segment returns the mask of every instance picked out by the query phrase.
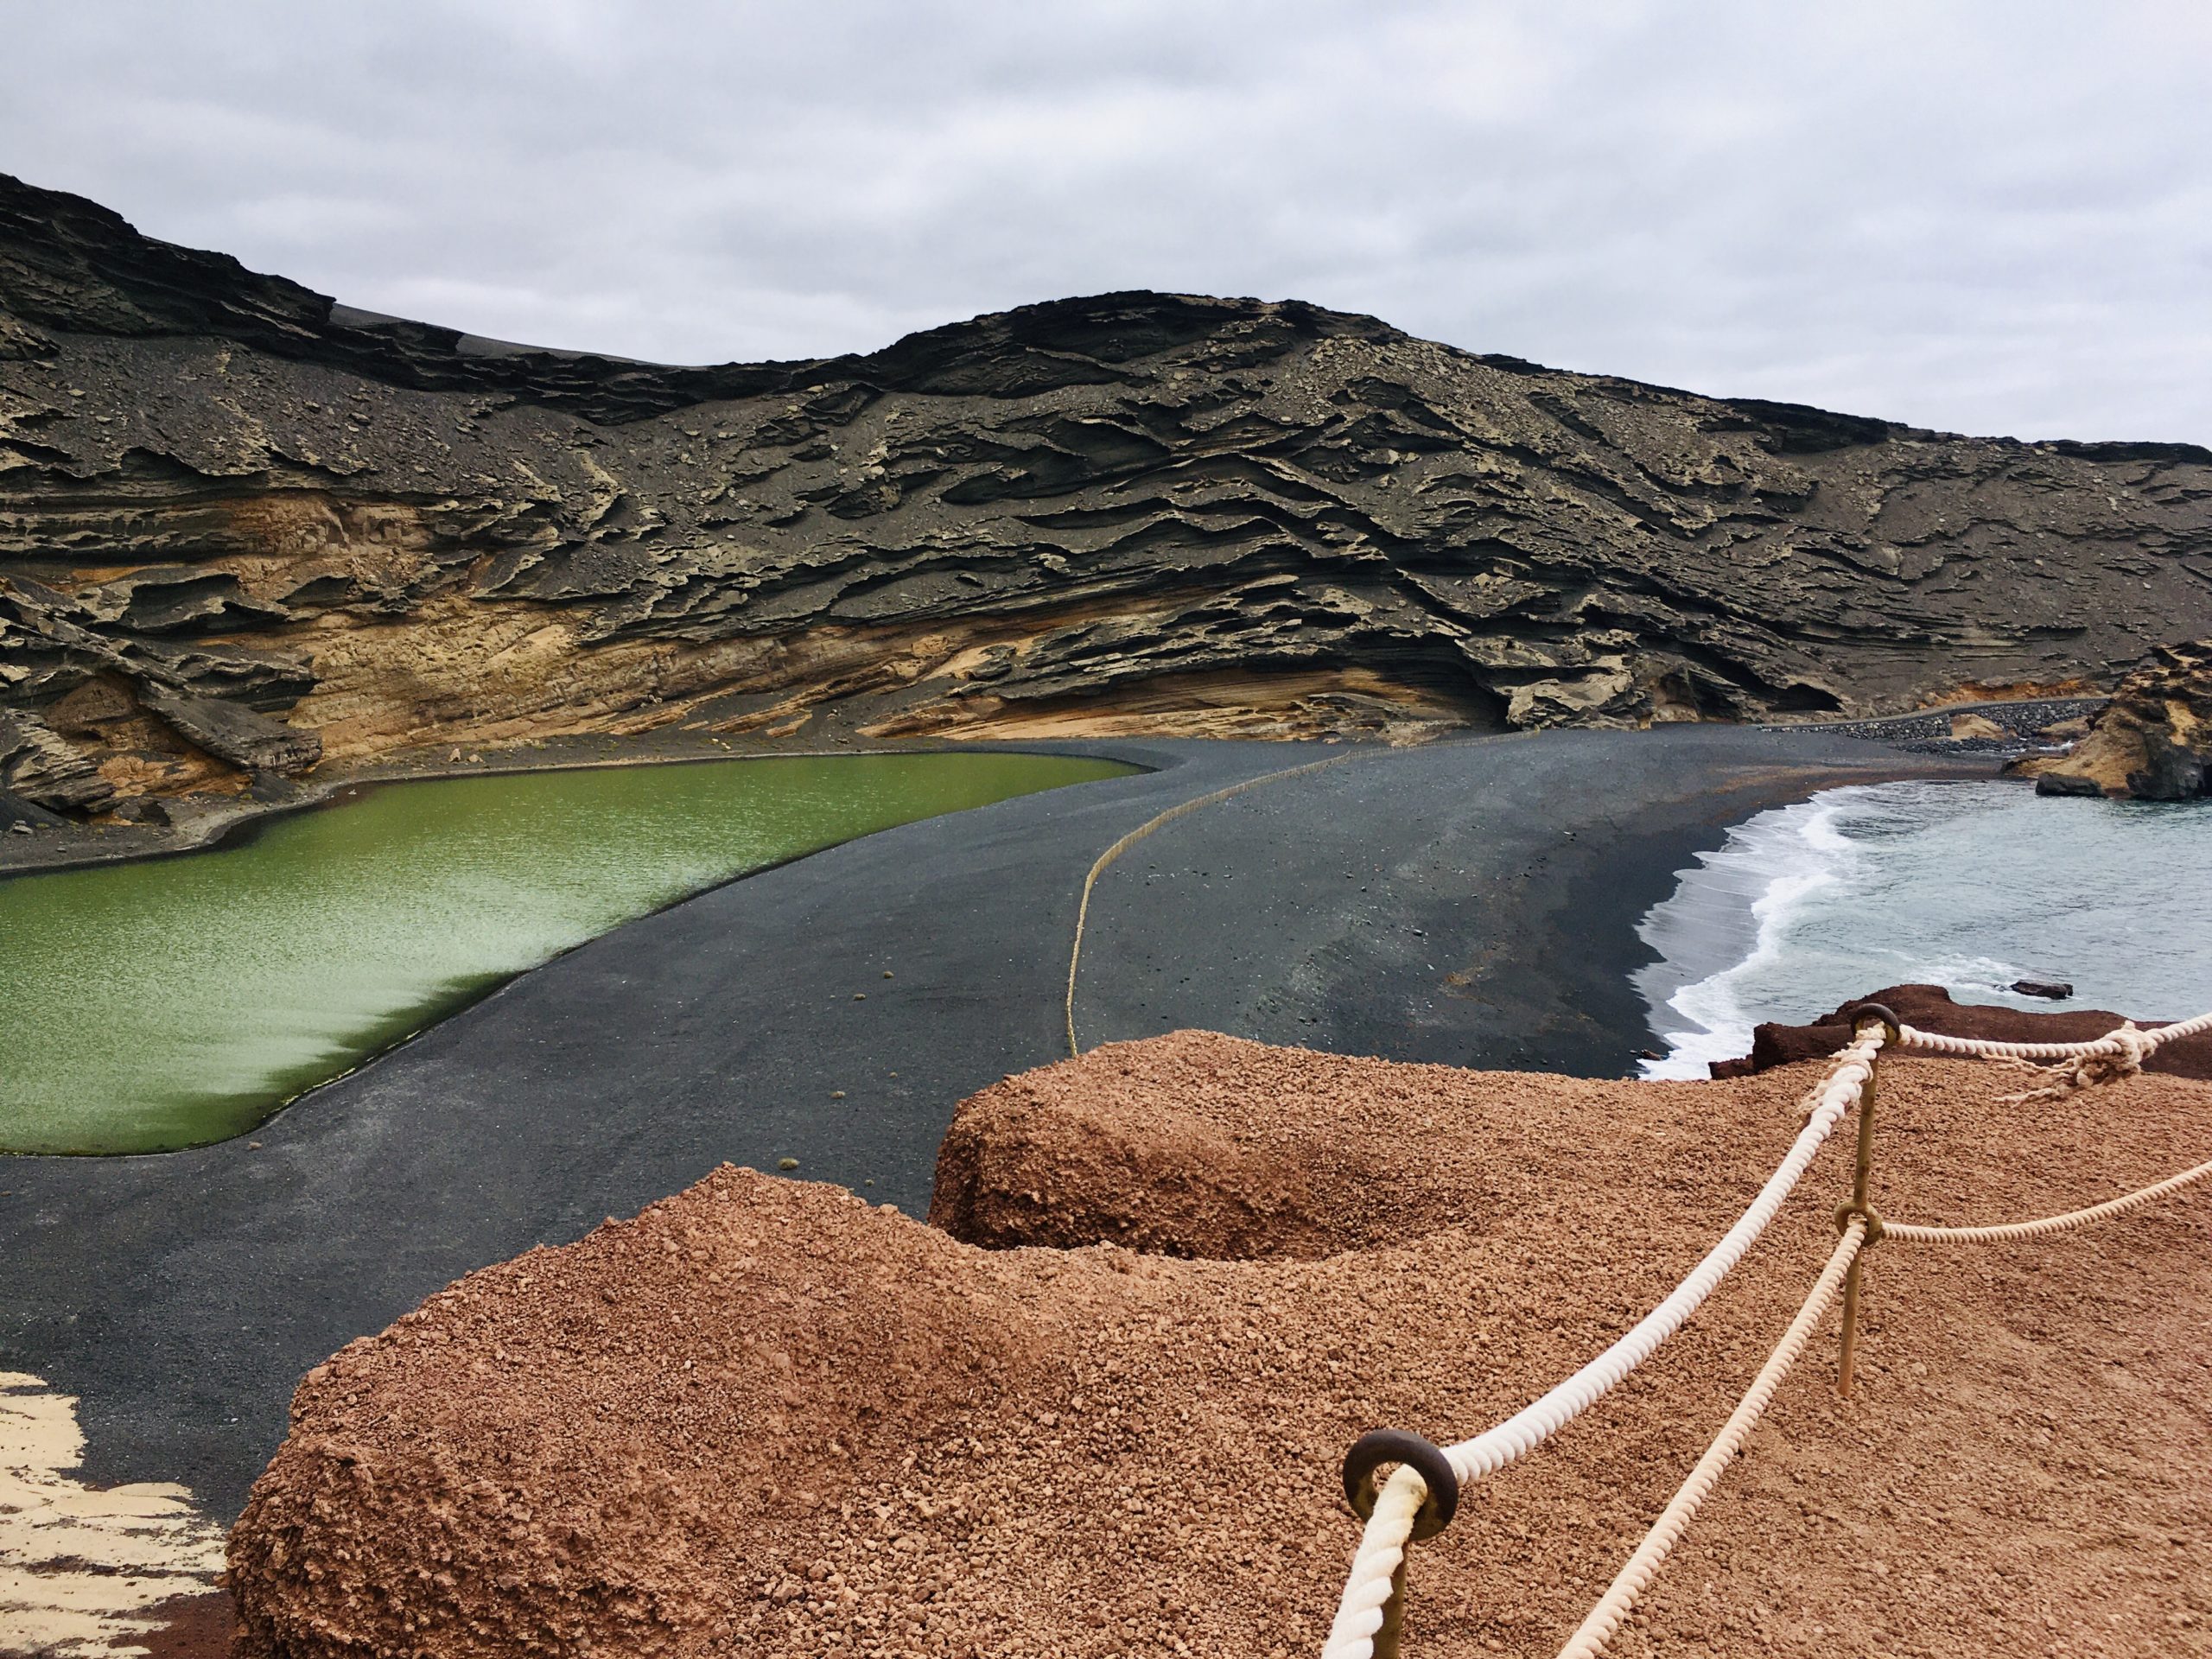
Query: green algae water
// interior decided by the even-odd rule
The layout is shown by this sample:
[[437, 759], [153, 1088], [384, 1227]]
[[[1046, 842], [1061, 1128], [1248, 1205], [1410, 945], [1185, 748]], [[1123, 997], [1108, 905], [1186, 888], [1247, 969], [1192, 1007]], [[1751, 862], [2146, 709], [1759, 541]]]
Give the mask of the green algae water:
[[0, 1151], [137, 1154], [207, 1143], [248, 1131], [292, 1097], [531, 967], [630, 919], [749, 870], [918, 818], [1135, 770], [1110, 761], [1006, 753], [741, 760], [440, 779], [364, 787], [355, 798], [276, 820], [241, 842], [184, 856], [0, 880]]

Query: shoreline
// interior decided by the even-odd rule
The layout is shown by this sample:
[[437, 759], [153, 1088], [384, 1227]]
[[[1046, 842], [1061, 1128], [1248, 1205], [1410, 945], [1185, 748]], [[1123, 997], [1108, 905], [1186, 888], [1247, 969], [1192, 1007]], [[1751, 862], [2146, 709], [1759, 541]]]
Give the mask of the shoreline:
[[244, 842], [270, 823], [334, 805], [343, 791], [455, 779], [777, 759], [834, 759], [852, 756], [976, 753], [1093, 755], [1115, 740], [962, 741], [944, 740], [872, 740], [866, 747], [792, 747], [768, 745], [741, 748], [713, 742], [645, 742], [629, 738], [604, 740], [622, 744], [622, 752], [599, 757], [567, 755], [550, 760], [526, 759], [513, 750], [484, 751], [481, 762], [454, 764], [419, 749], [315, 779], [313, 788], [294, 785], [297, 794], [267, 801], [240, 800], [196, 810], [185, 823], [173, 827], [69, 824], [65, 833], [76, 845], [51, 845], [47, 830], [25, 837], [0, 832], [0, 884], [16, 876], [153, 861], [220, 849]]
[[[631, 734], [575, 734], [474, 751], [481, 760], [454, 764], [449, 754], [469, 746], [442, 742], [398, 750], [376, 760], [337, 765], [302, 782], [278, 780], [276, 798], [219, 798], [194, 804], [185, 822], [171, 826], [86, 825], [64, 820], [61, 830], [42, 826], [28, 836], [0, 832], [0, 882], [13, 875], [173, 856], [228, 846], [258, 823], [329, 804], [346, 788], [435, 779], [762, 758], [988, 751], [1093, 754], [1116, 744], [1185, 741], [1138, 736], [1053, 739], [869, 738], [859, 742], [797, 747], [751, 733], [733, 736], [673, 726]], [[2040, 697], [1961, 703], [1869, 718], [1746, 722], [1687, 722], [1781, 735], [1852, 736], [1902, 747], [1926, 741], [1931, 732], [1903, 728], [1947, 722], [1953, 714], [2012, 711], [2017, 730], [2033, 710], [2071, 710], [2108, 700], [2099, 697]], [[1286, 751], [1323, 748], [1391, 751], [1392, 746], [1351, 740], [1198, 740], [1278, 746]], [[1467, 729], [1407, 748], [1535, 735], [1535, 732]], [[1986, 739], [1920, 751], [1964, 755], [1997, 752]]]
[[[983, 1087], [1065, 1053], [1062, 997], [1077, 888], [1096, 852], [1170, 804], [1338, 750], [1335, 746], [1096, 741], [1078, 748], [1155, 769], [885, 830], [735, 881], [599, 937], [299, 1101], [246, 1140], [158, 1156], [12, 1159], [0, 1166], [0, 1249], [40, 1265], [0, 1295], [0, 1344], [12, 1364], [80, 1399], [90, 1480], [181, 1479], [226, 1519], [284, 1431], [285, 1403], [302, 1371], [468, 1270], [644, 1206], [724, 1161], [797, 1171], [919, 1215], [953, 1106]], [[1270, 868], [1281, 933], [1249, 925], [1236, 883], [1144, 882], [1143, 859], [1127, 859], [1105, 882], [1084, 971], [1086, 1041], [1144, 1034], [1118, 1014], [1175, 987], [1162, 942], [1209, 935], [1230, 954], [1168, 1011], [1173, 1026], [1225, 1025], [1234, 1034], [1318, 1048], [1512, 1069], [1574, 1063], [1618, 1076], [1643, 1037], [1643, 1006], [1629, 987], [1636, 919], [1691, 847], [1717, 844], [1730, 823], [1841, 777], [1989, 775], [1987, 761], [1936, 759], [1847, 741], [1681, 726], [1649, 733], [1563, 733], [1393, 750], [1192, 815], [1147, 845], [1205, 870], [1271, 826], [1294, 856]], [[1455, 872], [1466, 925], [1457, 986], [1405, 949], [1423, 904], [1451, 909], [1430, 878]], [[1395, 848], [1377, 892], [1360, 896], [1317, 836]], [[1273, 950], [1282, 941], [1314, 945], [1311, 965]]]
[[[261, 1107], [251, 1122], [174, 1145], [114, 1147], [0, 1146], [0, 1160], [27, 1157], [92, 1158], [153, 1156], [197, 1150], [260, 1132], [279, 1116], [497, 992], [520, 976], [541, 969], [623, 925], [660, 913], [729, 884], [771, 871], [875, 831], [858, 828], [823, 842], [747, 864], [628, 914], [523, 965], [423, 978], [416, 1000], [379, 1011], [369, 1024], [330, 1039], [334, 1058], [348, 1052], [351, 1058]], [[482, 775], [471, 772], [393, 779], [346, 785], [341, 792], [312, 808], [304, 806], [258, 816], [238, 825], [214, 845], [75, 867], [76, 870], [119, 869], [159, 858], [183, 857], [219, 850], [242, 850], [303, 810], [335, 810], [364, 803], [373, 791]], [[856, 751], [823, 756], [776, 755], [639, 760], [635, 766], [707, 766], [818, 759], [900, 761], [950, 754], [958, 760], [1025, 760], [1077, 765], [1091, 757], [1020, 753], [996, 747], [987, 751]], [[541, 777], [551, 773], [618, 769], [583, 764], [508, 771], [507, 778]], [[0, 874], [0, 893], [9, 881], [74, 872], [56, 870]], [[942, 817], [966, 809], [950, 806], [922, 816]], [[1073, 779], [1046, 788], [1097, 779]], [[241, 1098], [257, 1092], [240, 1086]]]

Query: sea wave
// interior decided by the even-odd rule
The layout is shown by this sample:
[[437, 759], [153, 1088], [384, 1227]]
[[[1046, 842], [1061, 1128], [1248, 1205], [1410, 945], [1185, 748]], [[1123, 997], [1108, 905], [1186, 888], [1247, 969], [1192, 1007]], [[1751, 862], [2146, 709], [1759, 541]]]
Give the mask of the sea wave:
[[2170, 805], [2050, 799], [2014, 784], [1914, 781], [1840, 789], [1752, 817], [1681, 874], [1675, 892], [1646, 915], [1638, 932], [1658, 958], [1635, 976], [1665, 1055], [1643, 1065], [1645, 1077], [1705, 1077], [1711, 1061], [1745, 1054], [1761, 1020], [1801, 1021], [1880, 986], [1912, 982], [1941, 984], [1961, 1000], [2049, 1008], [2009, 988], [2028, 976], [2070, 980], [2077, 992], [2070, 1005], [2112, 1007], [2142, 1018], [2181, 1017], [2212, 1006], [2212, 938], [2171, 918], [2212, 914], [2212, 804]]

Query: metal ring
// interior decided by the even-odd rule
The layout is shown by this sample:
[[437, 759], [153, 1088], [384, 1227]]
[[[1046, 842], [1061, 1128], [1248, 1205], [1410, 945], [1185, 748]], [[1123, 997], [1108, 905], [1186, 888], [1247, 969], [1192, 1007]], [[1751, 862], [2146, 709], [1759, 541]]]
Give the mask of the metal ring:
[[1880, 1242], [1885, 1232], [1884, 1222], [1878, 1211], [1871, 1205], [1861, 1206], [1847, 1202], [1838, 1206], [1835, 1214], [1835, 1224], [1839, 1236], [1846, 1231], [1852, 1218], [1855, 1217], [1863, 1221], [1865, 1230], [1863, 1248], [1871, 1248]]
[[1380, 1465], [1397, 1463], [1414, 1468], [1424, 1480], [1428, 1492], [1415, 1516], [1410, 1536], [1415, 1541], [1440, 1534], [1453, 1518], [1459, 1497], [1459, 1481], [1446, 1453], [1431, 1441], [1406, 1431], [1377, 1428], [1361, 1436], [1347, 1452], [1342, 1471], [1344, 1496], [1362, 1521], [1371, 1518], [1377, 1496], [1370, 1478]]
[[1878, 1002], [1866, 1001], [1853, 1005], [1844, 1010], [1845, 1020], [1854, 1033], [1870, 1018], [1878, 1019], [1886, 1028], [1892, 1041], [1901, 1041], [1902, 1021], [1893, 1010]]

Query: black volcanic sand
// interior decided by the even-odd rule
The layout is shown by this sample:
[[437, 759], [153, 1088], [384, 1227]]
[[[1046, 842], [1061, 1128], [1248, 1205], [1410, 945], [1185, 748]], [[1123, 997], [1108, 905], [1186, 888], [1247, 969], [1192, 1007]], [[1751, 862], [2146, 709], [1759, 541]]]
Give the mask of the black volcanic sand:
[[[1078, 747], [1160, 768], [897, 828], [741, 880], [601, 937], [299, 1103], [243, 1141], [151, 1158], [10, 1160], [0, 1167], [0, 1255], [16, 1267], [0, 1296], [0, 1354], [80, 1400], [90, 1481], [181, 1480], [226, 1519], [283, 1436], [291, 1390], [304, 1370], [469, 1269], [584, 1230], [690, 1184], [723, 1160], [842, 1184], [920, 1214], [939, 1138], [961, 1097], [1065, 1052], [1061, 992], [1081, 876], [1105, 845], [1166, 807], [1226, 784], [1342, 751], [1306, 746], [1122, 741]], [[1201, 810], [1136, 847], [1099, 886], [1078, 1007], [1085, 1045], [1184, 1027], [1393, 1058], [1619, 1076], [1649, 1037], [1626, 975], [1648, 957], [1632, 928], [1697, 849], [1717, 846], [1727, 824], [1834, 783], [1986, 771], [1833, 737], [1701, 726], [1475, 740], [1371, 754]]]

